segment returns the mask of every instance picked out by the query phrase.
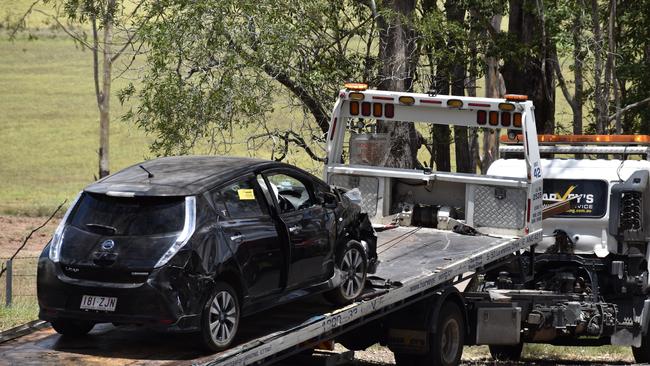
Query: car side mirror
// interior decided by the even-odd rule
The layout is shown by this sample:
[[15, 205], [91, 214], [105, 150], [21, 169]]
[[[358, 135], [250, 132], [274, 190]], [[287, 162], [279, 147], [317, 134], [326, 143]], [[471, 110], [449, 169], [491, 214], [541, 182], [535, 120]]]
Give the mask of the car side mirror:
[[328, 192], [324, 192], [320, 195], [320, 199], [321, 203], [325, 208], [334, 209], [338, 207], [338, 199], [336, 195], [332, 193]]

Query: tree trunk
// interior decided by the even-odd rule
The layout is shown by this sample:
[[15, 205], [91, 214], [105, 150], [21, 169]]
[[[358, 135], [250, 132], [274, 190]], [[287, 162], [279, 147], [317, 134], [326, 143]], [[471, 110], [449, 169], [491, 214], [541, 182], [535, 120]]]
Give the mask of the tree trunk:
[[591, 4], [592, 29], [594, 40], [594, 105], [596, 121], [595, 129], [597, 134], [604, 134], [605, 126], [605, 120], [604, 116], [607, 114], [603, 107], [604, 95], [602, 81], [603, 64], [602, 59], [602, 34], [600, 24], [600, 20], [598, 8], [598, 0], [592, 0]]
[[[606, 68], [605, 88], [606, 102], [605, 107], [607, 111], [606, 115], [609, 117], [609, 110], [608, 106], [609, 102], [610, 89], [613, 85], [613, 92], [617, 111], [615, 121], [615, 130], [617, 134], [620, 134], [622, 129], [621, 121], [619, 112], [620, 110], [620, 98], [619, 98], [617, 81], [615, 73], [616, 69], [614, 56], [616, 52], [616, 44], [615, 33], [614, 33], [617, 9], [616, 8], [616, 4], [617, 0], [610, 0], [609, 10], [610, 8], [608, 23], [608, 50]], [[609, 121], [605, 121], [605, 126], [608, 126]]]
[[573, 52], [574, 64], [574, 94], [572, 107], [573, 115], [573, 121], [572, 125], [573, 129], [573, 134], [580, 135], [583, 133], [583, 110], [584, 91], [583, 70], [583, 66], [586, 56], [586, 52], [582, 43], [582, 12], [577, 12], [574, 19], [572, 32], [574, 48]]
[[525, 59], [511, 58], [504, 61], [503, 76], [508, 93], [528, 95], [535, 105], [535, 115], [538, 133], [553, 133], [555, 128], [555, 75], [552, 63], [545, 61], [551, 58], [553, 47], [548, 37], [546, 37], [543, 19], [543, 9], [533, 10], [537, 6], [535, 0], [509, 0], [510, 7], [508, 31], [519, 44], [515, 47], [524, 47], [541, 50], [536, 54]]
[[[116, 0], [109, 0], [106, 6], [104, 18], [103, 52], [102, 81], [101, 91], [97, 97], [100, 116], [99, 160], [99, 177], [102, 178], [110, 174], [109, 163], [109, 146], [110, 124], [110, 98], [112, 67], [112, 54], [111, 49], [113, 33], [113, 16], [116, 4]], [[95, 31], [95, 37], [97, 36]]]
[[[486, 57], [486, 64], [485, 79], [486, 81], [485, 96], [492, 98], [499, 98], [504, 96], [505, 92], [505, 87], [503, 79], [499, 71], [498, 60], [496, 57]], [[499, 139], [500, 129], [483, 128], [483, 153], [480, 159], [480, 167], [482, 174], [486, 174], [488, 168], [498, 157]], [[495, 32], [500, 29], [502, 17], [497, 15], [491, 19], [490, 24]]]
[[[451, 39], [448, 45], [448, 49], [457, 51], [453, 64], [448, 71], [451, 75], [451, 95], [465, 96], [465, 92], [466, 60], [463, 52], [459, 48], [463, 46], [460, 41], [455, 39]], [[469, 143], [468, 136], [468, 128], [464, 126], [454, 126], [454, 137], [455, 153], [456, 171], [468, 173], [473, 171], [471, 164]], [[447, 0], [445, 6], [448, 23], [454, 23], [460, 26], [465, 22], [466, 10], [461, 2], [457, 0]]]
[[[412, 19], [416, 4], [415, 0], [390, 0], [383, 4], [391, 13], [387, 15], [380, 15], [377, 20], [379, 27], [380, 41], [379, 58], [381, 63], [380, 70], [380, 90], [411, 91], [414, 72], [414, 58], [417, 58], [417, 46], [413, 31], [409, 23]], [[388, 167], [413, 168], [417, 166], [417, 153], [421, 144], [421, 139], [418, 134], [413, 123], [405, 122], [378, 121], [378, 132], [389, 133], [390, 143], [389, 153], [384, 160], [383, 165]]]

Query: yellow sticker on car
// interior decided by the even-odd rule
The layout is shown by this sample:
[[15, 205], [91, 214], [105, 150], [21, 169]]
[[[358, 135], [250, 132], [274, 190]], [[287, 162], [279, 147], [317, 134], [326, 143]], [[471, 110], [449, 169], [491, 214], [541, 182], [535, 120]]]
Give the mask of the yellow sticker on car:
[[238, 191], [238, 195], [240, 200], [254, 200], [255, 198], [253, 189], [239, 189]]

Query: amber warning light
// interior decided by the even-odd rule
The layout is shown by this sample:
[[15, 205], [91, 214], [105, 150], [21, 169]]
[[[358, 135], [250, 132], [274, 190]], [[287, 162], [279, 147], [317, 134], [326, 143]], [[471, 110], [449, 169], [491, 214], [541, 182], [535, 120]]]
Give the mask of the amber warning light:
[[351, 83], [346, 83], [345, 82], [344, 87], [349, 90], [362, 91], [368, 89], [368, 84], [363, 83], [359, 83], [349, 82]]
[[[617, 144], [640, 145], [650, 146], [650, 136], [646, 135], [538, 135], [538, 141], [543, 144], [592, 144], [596, 145], [600, 144], [605, 145]], [[522, 140], [522, 136], [518, 135], [516, 139], [510, 139], [506, 136], [501, 136], [501, 141], [505, 143], [510, 143]]]

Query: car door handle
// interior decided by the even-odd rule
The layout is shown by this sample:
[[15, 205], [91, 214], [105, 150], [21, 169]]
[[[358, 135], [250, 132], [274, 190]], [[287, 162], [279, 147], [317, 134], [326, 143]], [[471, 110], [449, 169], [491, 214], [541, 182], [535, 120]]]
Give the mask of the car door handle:
[[297, 225], [296, 225], [289, 228], [289, 232], [292, 234], [297, 234], [301, 231], [302, 227], [303, 226]]
[[243, 241], [244, 239], [244, 235], [238, 234], [230, 237], [231, 241], [236, 242], [234, 243], [239, 243]]

